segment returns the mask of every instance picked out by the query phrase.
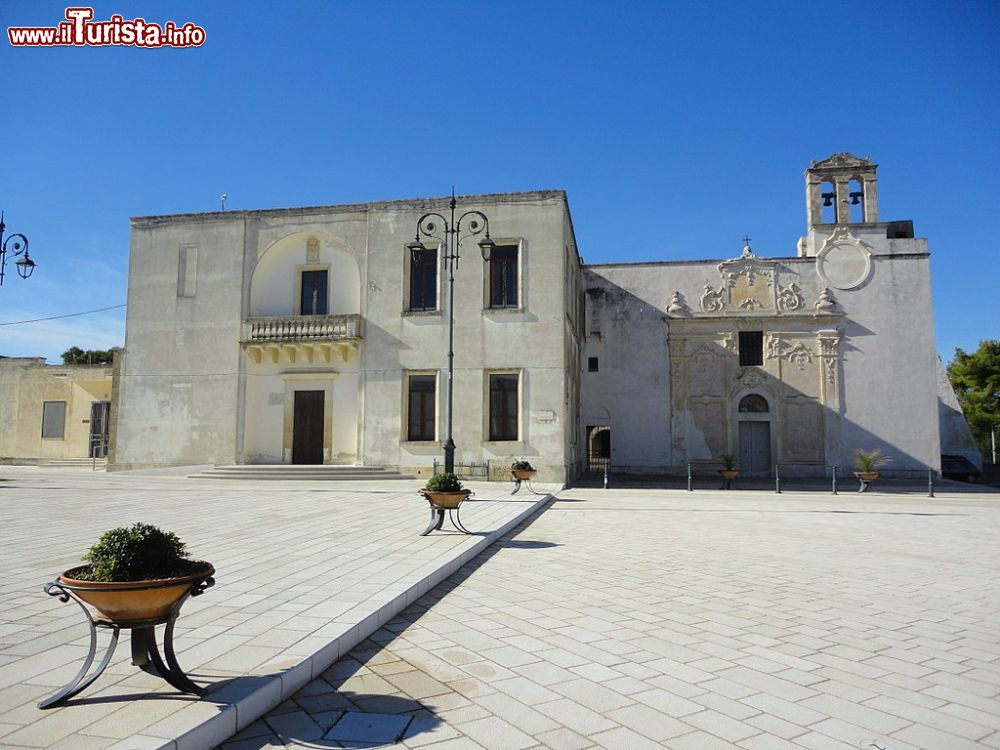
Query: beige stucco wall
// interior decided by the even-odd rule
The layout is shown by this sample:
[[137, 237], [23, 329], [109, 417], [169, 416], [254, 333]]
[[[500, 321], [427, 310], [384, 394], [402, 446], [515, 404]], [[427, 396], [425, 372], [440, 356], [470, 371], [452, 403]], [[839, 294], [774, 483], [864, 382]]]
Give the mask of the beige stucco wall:
[[[112, 401], [112, 367], [102, 365], [46, 365], [44, 358], [0, 358], [0, 393], [4, 394], [0, 402], [0, 461], [25, 461], [88, 457], [89, 451], [91, 404], [96, 401]], [[63, 438], [41, 438], [43, 405], [47, 401], [64, 401], [66, 406]]]

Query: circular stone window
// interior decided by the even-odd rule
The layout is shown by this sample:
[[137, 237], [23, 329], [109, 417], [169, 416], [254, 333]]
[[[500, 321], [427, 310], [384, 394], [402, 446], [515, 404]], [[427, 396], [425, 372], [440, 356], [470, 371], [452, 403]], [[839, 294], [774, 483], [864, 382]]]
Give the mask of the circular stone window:
[[871, 256], [867, 249], [852, 237], [835, 237], [827, 240], [817, 256], [817, 268], [820, 275], [830, 287], [842, 290], [854, 289], [867, 280], [871, 271]]

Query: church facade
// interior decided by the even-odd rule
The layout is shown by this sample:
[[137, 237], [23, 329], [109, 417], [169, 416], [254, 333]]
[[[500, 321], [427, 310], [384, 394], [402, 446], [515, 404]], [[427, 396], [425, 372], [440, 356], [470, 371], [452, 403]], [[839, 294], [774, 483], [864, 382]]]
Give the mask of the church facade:
[[[585, 471], [679, 472], [689, 464], [710, 467], [732, 454], [747, 475], [823, 475], [832, 466], [849, 467], [852, 450], [881, 448], [897, 472], [923, 472], [940, 467], [939, 403], [946, 395], [935, 350], [928, 242], [914, 235], [911, 221], [880, 221], [875, 163], [849, 154], [836, 154], [806, 169], [807, 232], [785, 257], [763, 257], [747, 241], [726, 260], [585, 265], [579, 254], [565, 192], [551, 191], [461, 197], [460, 209], [484, 212], [495, 244], [489, 261], [480, 257], [474, 241], [463, 244], [454, 287], [454, 436], [458, 463], [506, 465], [515, 458], [529, 459], [546, 481], [567, 481]], [[125, 352], [118, 391], [112, 467], [261, 463], [335, 463], [376, 465], [425, 472], [440, 458], [447, 417], [448, 277], [444, 245], [428, 241], [416, 256], [408, 247], [421, 214], [441, 208], [442, 200], [425, 199], [338, 206], [133, 218]]]

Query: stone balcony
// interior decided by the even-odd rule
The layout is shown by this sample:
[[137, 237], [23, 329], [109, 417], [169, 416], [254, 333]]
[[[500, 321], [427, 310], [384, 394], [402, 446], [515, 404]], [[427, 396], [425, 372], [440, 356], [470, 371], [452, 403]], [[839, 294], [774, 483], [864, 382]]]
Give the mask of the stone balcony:
[[292, 363], [332, 362], [336, 356], [345, 361], [356, 352], [363, 337], [363, 318], [357, 314], [340, 315], [303, 315], [244, 318], [241, 343], [254, 364], [283, 362]]

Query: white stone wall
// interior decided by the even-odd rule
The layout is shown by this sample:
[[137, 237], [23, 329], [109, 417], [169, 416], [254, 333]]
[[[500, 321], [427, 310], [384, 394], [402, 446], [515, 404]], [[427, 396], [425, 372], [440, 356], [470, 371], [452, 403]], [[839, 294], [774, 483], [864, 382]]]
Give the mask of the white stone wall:
[[[829, 281], [818, 273], [816, 258], [780, 258], [777, 274], [782, 289], [793, 283], [804, 306], [788, 315], [765, 311], [749, 313], [732, 307], [715, 315], [707, 314], [699, 304], [707, 284], [716, 291], [722, 284], [717, 260], [585, 267], [588, 296], [587, 348], [583, 368], [583, 430], [603, 418], [611, 425], [612, 463], [621, 470], [646, 472], [680, 470], [687, 461], [717, 461], [723, 452], [739, 453], [736, 404], [740, 395], [755, 390], [779, 401], [773, 405], [772, 462], [791, 461], [805, 473], [823, 471], [823, 463], [848, 468], [855, 448], [881, 448], [893, 458], [892, 470], [914, 472], [939, 466], [936, 365], [927, 250], [925, 240], [886, 240], [875, 227], [858, 232], [871, 247], [870, 273], [856, 289], [831, 291], [839, 307], [828, 315], [818, 314], [814, 306]], [[765, 330], [765, 345], [772, 338], [781, 338], [784, 355], [765, 359], [759, 388], [742, 388], [737, 353], [725, 337], [742, 329]], [[788, 432], [786, 422], [795, 414], [816, 425], [817, 453], [797, 444], [805, 430]], [[819, 339], [835, 329], [841, 332], [834, 374], [825, 371]], [[674, 292], [680, 291], [692, 314], [670, 315], [667, 310]], [[600, 372], [586, 373], [586, 357], [599, 356]], [[796, 344], [802, 344], [802, 359], [790, 357]], [[671, 376], [671, 342], [678, 361]], [[722, 381], [708, 389], [704, 384], [717, 376]], [[824, 237], [811, 238], [819, 247]]]
[[[133, 221], [127, 334], [118, 426], [118, 466], [256, 462], [273, 463], [289, 461], [289, 404], [296, 389], [327, 389], [331, 399], [325, 460], [414, 468], [427, 467], [441, 455], [440, 445], [404, 443], [404, 372], [439, 371], [438, 438], [444, 441], [447, 367], [447, 275], [441, 262], [437, 312], [408, 313], [407, 243], [412, 239], [418, 217], [429, 209], [447, 213], [446, 199], [283, 210], [140, 218]], [[486, 310], [489, 266], [482, 261], [474, 238], [463, 243], [455, 287], [455, 438], [461, 463], [528, 458], [540, 469], [540, 480], [563, 480], [567, 475], [573, 425], [567, 383], [568, 308], [578, 306], [563, 278], [580, 272], [564, 193], [550, 192], [462, 198], [459, 212], [475, 208], [488, 214], [494, 240], [520, 244], [519, 308], [512, 310]], [[248, 354], [241, 341], [247, 334], [246, 318], [297, 314], [299, 272], [304, 268], [329, 268], [331, 314], [359, 314], [364, 322], [361, 340], [322, 358], [309, 351]], [[520, 440], [491, 444], [484, 436], [486, 428], [486, 372], [515, 369], [521, 371]]]

